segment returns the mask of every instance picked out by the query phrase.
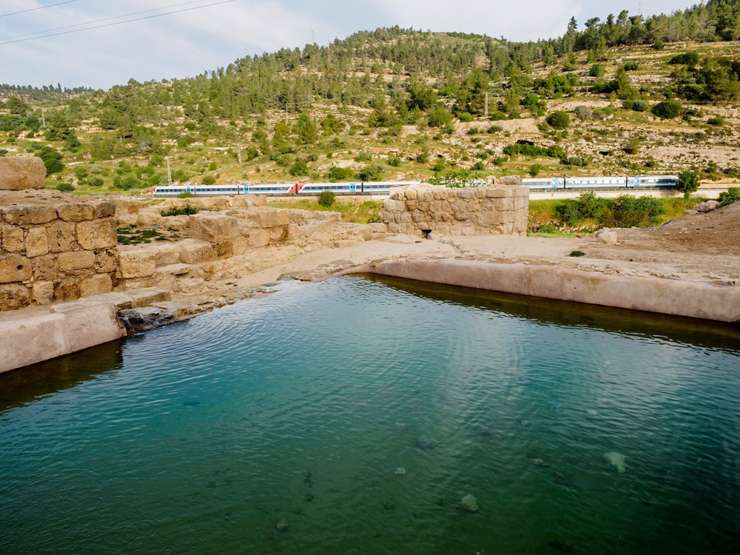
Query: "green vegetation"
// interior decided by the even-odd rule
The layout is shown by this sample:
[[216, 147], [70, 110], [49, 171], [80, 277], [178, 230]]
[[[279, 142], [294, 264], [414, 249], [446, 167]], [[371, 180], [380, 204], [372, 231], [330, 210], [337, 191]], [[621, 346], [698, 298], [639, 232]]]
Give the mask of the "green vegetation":
[[734, 203], [740, 199], [740, 188], [729, 188], [728, 191], [720, 193], [719, 200], [721, 206], [727, 206]]
[[656, 116], [662, 119], [672, 119], [678, 117], [681, 113], [682, 108], [681, 103], [676, 100], [668, 100], [656, 104], [652, 109], [652, 113]]
[[160, 212], [161, 216], [165, 217], [186, 216], [197, 214], [200, 210], [198, 208], [190, 205], [191, 204], [187, 204], [182, 207], [174, 207]]
[[696, 198], [686, 199], [680, 198], [658, 199], [647, 197], [622, 196], [615, 199], [606, 199], [597, 197], [591, 193], [585, 193], [575, 200], [558, 200], [530, 201], [530, 234], [551, 236], [567, 236], [569, 232], [593, 232], [603, 227], [638, 227], [655, 226], [679, 217], [688, 209], [692, 208], [702, 200]]
[[548, 116], [546, 120], [548, 124], [555, 129], [567, 129], [570, 125], [570, 116], [567, 112], [561, 111], [557, 111], [552, 113]]
[[336, 194], [330, 191], [323, 191], [319, 196], [317, 201], [320, 206], [325, 208], [329, 208], [334, 205], [336, 200]]
[[690, 170], [679, 173], [678, 190], [684, 193], [684, 198], [689, 198], [691, 194], [699, 189], [700, 185], [700, 180], [697, 172]]

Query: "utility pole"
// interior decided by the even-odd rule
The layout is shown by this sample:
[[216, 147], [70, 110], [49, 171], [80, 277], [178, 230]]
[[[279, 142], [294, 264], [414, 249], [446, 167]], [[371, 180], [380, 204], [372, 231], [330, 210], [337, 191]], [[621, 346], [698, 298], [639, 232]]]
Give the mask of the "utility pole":
[[489, 94], [487, 91], [485, 94], [485, 107], [484, 112], [486, 120], [489, 116]]
[[168, 184], [172, 186], [172, 174], [171, 169], [170, 158], [168, 155], [166, 158], [165, 156], [167, 174]]
[[239, 164], [241, 165], [242, 163], [242, 148], [240, 144], [239, 144], [236, 146], [237, 150], [237, 159]]
[[45, 108], [43, 108], [41, 109], [42, 127], [44, 128], [46, 127], [45, 110], [46, 112]]

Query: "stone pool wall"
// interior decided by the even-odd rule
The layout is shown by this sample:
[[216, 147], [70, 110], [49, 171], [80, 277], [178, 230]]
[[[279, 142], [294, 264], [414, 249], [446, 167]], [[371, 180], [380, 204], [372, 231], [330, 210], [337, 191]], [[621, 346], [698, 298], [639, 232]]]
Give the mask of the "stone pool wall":
[[393, 192], [385, 202], [382, 217], [390, 233], [414, 234], [419, 235], [429, 232], [440, 235], [469, 235], [490, 234], [525, 235], [527, 231], [528, 217], [529, 189], [521, 186], [521, 181], [517, 179], [508, 179], [501, 182], [493, 182], [488, 187], [460, 189], [429, 186], [415, 187]]
[[113, 287], [118, 264], [117, 260], [115, 207], [112, 203], [100, 200], [84, 201], [70, 195], [48, 191], [0, 191], [0, 311], [12, 310], [35, 304], [48, 304], [55, 301], [67, 301], [86, 296], [109, 292]]

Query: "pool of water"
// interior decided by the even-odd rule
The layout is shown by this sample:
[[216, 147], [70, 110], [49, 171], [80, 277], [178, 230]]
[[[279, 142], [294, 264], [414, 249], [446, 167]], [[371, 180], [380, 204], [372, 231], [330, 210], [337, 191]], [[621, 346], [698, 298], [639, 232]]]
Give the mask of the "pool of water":
[[[592, 553], [732, 553], [740, 546], [740, 344], [735, 330], [629, 313], [494, 295], [474, 294], [406, 282], [388, 282], [352, 277], [311, 285], [287, 285], [270, 297], [246, 302], [190, 321], [0, 377], [0, 553], [421, 553], [425, 554]], [[460, 504], [465, 495], [474, 495], [480, 510], [468, 513]]]

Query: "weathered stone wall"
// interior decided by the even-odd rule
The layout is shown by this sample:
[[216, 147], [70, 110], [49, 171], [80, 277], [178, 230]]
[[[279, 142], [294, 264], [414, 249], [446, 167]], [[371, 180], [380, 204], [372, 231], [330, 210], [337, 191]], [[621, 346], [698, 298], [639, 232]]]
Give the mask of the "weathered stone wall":
[[415, 187], [393, 192], [385, 202], [382, 217], [390, 233], [419, 234], [428, 231], [443, 235], [465, 235], [492, 234], [525, 235], [527, 231], [529, 190], [519, 185], [505, 182], [479, 188], [448, 188], [432, 186]]
[[82, 201], [72, 196], [44, 191], [29, 193], [0, 191], [0, 310], [11, 310], [34, 304], [48, 304], [54, 301], [64, 301], [111, 291], [117, 266], [115, 206], [107, 201]]

